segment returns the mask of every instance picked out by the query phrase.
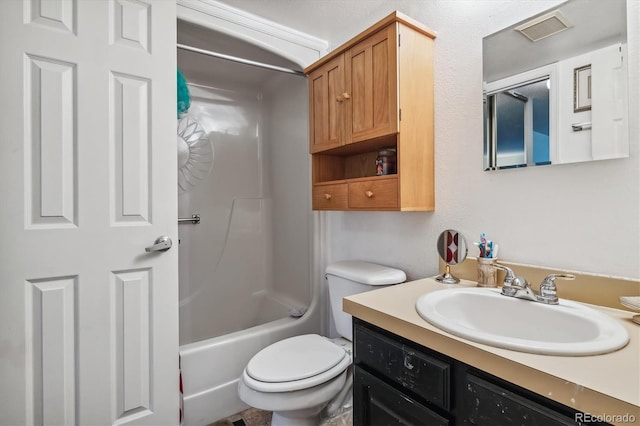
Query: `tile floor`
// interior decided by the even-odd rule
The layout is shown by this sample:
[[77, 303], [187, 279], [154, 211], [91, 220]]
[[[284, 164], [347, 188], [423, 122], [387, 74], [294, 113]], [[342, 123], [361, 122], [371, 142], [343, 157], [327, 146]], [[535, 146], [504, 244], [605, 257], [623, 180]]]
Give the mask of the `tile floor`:
[[[242, 412], [218, 421], [207, 426], [270, 426], [271, 420], [271, 412], [259, 410], [254, 408], [250, 408]], [[348, 409], [331, 418], [322, 420], [319, 426], [352, 426], [352, 417], [351, 409]]]

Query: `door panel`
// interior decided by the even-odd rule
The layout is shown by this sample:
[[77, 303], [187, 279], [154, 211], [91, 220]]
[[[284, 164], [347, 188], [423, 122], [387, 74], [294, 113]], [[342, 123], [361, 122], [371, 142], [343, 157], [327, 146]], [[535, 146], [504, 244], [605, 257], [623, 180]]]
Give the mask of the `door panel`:
[[347, 115], [347, 139], [349, 143], [391, 134], [397, 132], [397, 66], [396, 62], [397, 52], [396, 48], [397, 44], [396, 25], [391, 25], [351, 48], [347, 53], [346, 66], [349, 86], [347, 90], [351, 95], [351, 100], [348, 104]]
[[32, 367], [31, 371], [33, 390], [33, 424], [42, 424], [46, 422], [50, 424], [74, 424], [75, 414], [75, 378], [76, 374], [75, 361], [76, 324], [75, 307], [77, 291], [77, 276], [75, 277], [54, 277], [47, 279], [26, 281], [26, 295], [25, 300], [27, 331], [31, 338], [26, 341], [28, 362]]
[[316, 152], [341, 146], [344, 142], [344, 95], [345, 91], [344, 56], [340, 56], [329, 62], [309, 75], [310, 92], [312, 96], [310, 103], [310, 152]]
[[0, 424], [176, 424], [178, 420], [178, 334], [177, 247], [165, 253], [144, 253], [159, 235], [167, 235], [177, 241], [177, 204], [175, 126], [176, 85], [175, 35], [175, 3], [128, 0], [74, 1], [56, 0], [0, 1], [0, 53], [3, 59], [1, 91], [12, 104], [0, 116], [0, 198], [0, 234], [5, 240], [0, 249], [0, 381], [12, 384], [0, 390]]
[[112, 196], [111, 203], [114, 225], [125, 225], [133, 222], [138, 224], [149, 223], [150, 203], [150, 142], [148, 130], [150, 122], [150, 80], [138, 76], [115, 73], [110, 74], [110, 98], [114, 101], [110, 107], [110, 132], [113, 136], [110, 142], [111, 153], [110, 160], [112, 183]]
[[594, 160], [625, 157], [629, 156], [628, 131], [628, 125], [627, 80], [626, 45], [616, 45], [594, 52], [592, 59], [591, 69], [592, 75], [591, 82], [592, 108], [591, 112], [592, 126], [591, 134], [592, 156]]

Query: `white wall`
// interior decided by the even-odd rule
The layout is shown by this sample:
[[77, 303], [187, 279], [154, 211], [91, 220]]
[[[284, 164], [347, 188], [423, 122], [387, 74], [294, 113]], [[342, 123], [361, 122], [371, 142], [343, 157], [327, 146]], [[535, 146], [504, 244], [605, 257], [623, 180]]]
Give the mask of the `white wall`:
[[[640, 1], [629, 1], [630, 142], [630, 158], [625, 159], [488, 172], [482, 172], [482, 37], [559, 3], [555, 1], [479, 1], [388, 1], [388, 12], [397, 9], [426, 24], [439, 33], [435, 43], [435, 103], [436, 211], [431, 213], [345, 212], [316, 213], [329, 215], [329, 261], [352, 258], [375, 261], [403, 268], [412, 280], [437, 273], [436, 241], [440, 232], [448, 227], [461, 230], [471, 244], [483, 232], [500, 245], [500, 257], [508, 261], [640, 279], [640, 226], [639, 67]], [[470, 254], [475, 256], [477, 252], [471, 247]]]

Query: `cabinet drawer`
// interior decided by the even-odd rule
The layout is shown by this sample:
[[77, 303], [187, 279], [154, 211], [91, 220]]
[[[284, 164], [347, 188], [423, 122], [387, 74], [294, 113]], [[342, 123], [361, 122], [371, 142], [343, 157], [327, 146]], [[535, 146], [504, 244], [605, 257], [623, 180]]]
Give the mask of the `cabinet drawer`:
[[448, 419], [431, 410], [414, 399], [395, 389], [383, 381], [356, 366], [354, 370], [354, 392], [353, 425], [413, 425], [446, 426], [450, 424]]
[[446, 362], [433, 358], [417, 348], [401, 343], [357, 324], [354, 328], [354, 342], [355, 364], [363, 365], [376, 374], [400, 385], [409, 393], [414, 394], [439, 407], [446, 410], [450, 410], [450, 372], [451, 366]]
[[398, 207], [398, 190], [397, 177], [387, 179], [375, 178], [370, 180], [366, 180], [349, 183], [349, 208], [380, 209], [394, 209]]
[[574, 420], [560, 413], [514, 393], [509, 390], [471, 374], [467, 374], [465, 384], [462, 389], [465, 394], [460, 398], [463, 403], [463, 409], [464, 424], [492, 424], [526, 426], [542, 425], [559, 426], [578, 425]]
[[313, 193], [312, 202], [314, 210], [343, 210], [348, 208], [347, 199], [347, 183], [342, 184], [318, 185], [313, 187]]

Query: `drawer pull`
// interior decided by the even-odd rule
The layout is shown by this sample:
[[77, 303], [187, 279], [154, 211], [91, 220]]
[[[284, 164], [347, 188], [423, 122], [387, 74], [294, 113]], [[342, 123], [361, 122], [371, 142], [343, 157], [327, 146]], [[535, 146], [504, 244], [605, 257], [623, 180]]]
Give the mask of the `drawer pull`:
[[414, 354], [406, 354], [404, 358], [404, 367], [408, 369], [408, 370], [412, 370], [414, 367], [414, 365], [412, 363], [412, 355]]
[[324, 196], [326, 200], [330, 200], [332, 197], [333, 196], [329, 193], [325, 193]]
[[368, 198], [372, 198], [374, 194], [371, 190], [369, 190], [365, 192], [365, 194]]

